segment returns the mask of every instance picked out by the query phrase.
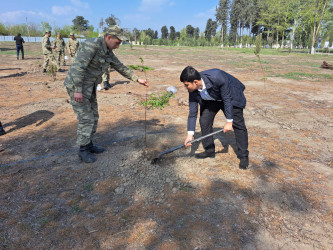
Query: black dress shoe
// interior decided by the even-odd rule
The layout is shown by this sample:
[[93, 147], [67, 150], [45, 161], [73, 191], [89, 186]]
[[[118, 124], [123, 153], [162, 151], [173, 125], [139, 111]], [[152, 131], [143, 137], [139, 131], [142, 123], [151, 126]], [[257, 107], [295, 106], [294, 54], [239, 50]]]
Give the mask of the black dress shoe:
[[215, 152], [211, 153], [204, 152], [196, 154], [195, 153], [195, 158], [200, 159], [211, 158], [215, 158]]
[[244, 157], [240, 158], [239, 168], [244, 170], [248, 169], [249, 163], [249, 158], [247, 157]]
[[58, 72], [65, 72], [65, 70], [63, 69], [58, 69]]

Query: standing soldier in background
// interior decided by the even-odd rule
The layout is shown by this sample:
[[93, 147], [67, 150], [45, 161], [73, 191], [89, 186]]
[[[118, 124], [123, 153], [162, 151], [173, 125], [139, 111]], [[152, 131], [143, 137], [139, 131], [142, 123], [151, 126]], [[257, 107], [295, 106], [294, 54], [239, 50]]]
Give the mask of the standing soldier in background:
[[64, 66], [66, 65], [65, 60], [65, 43], [63, 38], [62, 38], [60, 33], [58, 33], [57, 36], [53, 42], [53, 44], [55, 48], [56, 55], [56, 59], [58, 64], [59, 69], [62, 61], [62, 65]]
[[51, 35], [51, 31], [49, 30], [45, 32], [45, 35], [42, 40], [42, 48], [44, 56], [43, 71], [43, 73], [47, 73], [46, 72], [49, 61], [56, 66], [58, 71], [61, 72], [65, 71], [61, 69], [60, 70], [60, 65], [58, 68], [58, 65], [52, 53], [52, 49], [55, 49], [55, 47], [51, 45], [50, 39], [49, 38]]
[[119, 26], [115, 25], [108, 28], [103, 37], [94, 38], [88, 39], [82, 43], [67, 75], [64, 83], [71, 100], [71, 104], [78, 120], [77, 137], [77, 142], [80, 147], [79, 156], [85, 163], [92, 163], [96, 161], [95, 154], [104, 152], [104, 148], [94, 145], [92, 141], [92, 137], [96, 131], [99, 117], [96, 90], [97, 84], [101, 82], [101, 75], [106, 72], [109, 65], [126, 78], [148, 87], [148, 83], [145, 79], [140, 79], [128, 68], [120, 62], [118, 58], [114, 55], [113, 50], [118, 48], [122, 41], [127, 39], [123, 30]]
[[71, 32], [70, 37], [67, 43], [67, 50], [71, 58], [72, 58], [72, 62], [73, 62], [76, 52], [77, 51], [79, 46], [79, 42], [76, 38], [73, 32], [72, 34]]
[[[102, 81], [104, 86], [103, 89], [107, 90], [111, 88], [112, 87], [109, 82], [110, 78], [110, 76], [111, 66], [109, 65], [106, 70], [103, 74], [102, 77]], [[97, 91], [103, 90], [102, 89], [102, 88], [100, 84], [99, 83], [97, 87]], [[100, 33], [99, 36], [100, 37], [104, 37], [104, 33]], [[115, 54], [114, 50], [113, 53]]]

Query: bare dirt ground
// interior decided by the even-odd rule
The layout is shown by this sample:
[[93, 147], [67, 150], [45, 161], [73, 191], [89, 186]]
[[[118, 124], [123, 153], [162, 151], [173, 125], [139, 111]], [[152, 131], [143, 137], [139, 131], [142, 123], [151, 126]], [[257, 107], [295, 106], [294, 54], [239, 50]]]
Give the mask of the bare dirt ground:
[[[98, 92], [100, 122], [95, 142], [107, 148], [94, 164], [84, 164], [79, 161], [75, 144], [77, 122], [62, 83], [70, 67], [65, 66], [66, 72], [57, 74], [56, 82], [41, 72], [42, 57], [39, 44], [27, 43], [25, 60], [16, 60], [13, 43], [0, 43], [0, 117], [7, 134], [0, 137], [0, 143], [4, 149], [0, 154], [0, 246], [4, 249], [264, 249], [333, 249], [333, 226], [332, 135], [333, 71], [319, 68], [323, 60], [332, 63], [332, 56], [279, 53], [262, 56], [266, 79], [254, 54], [242, 51], [205, 48], [133, 47], [124, 46], [116, 53], [124, 64], [140, 64], [139, 56], [143, 58], [146, 66], [154, 67], [146, 73], [151, 84], [148, 93], [161, 93], [170, 85], [176, 86], [179, 91], [164, 110], [148, 110], [147, 147], [144, 142], [144, 109], [139, 103], [145, 98], [145, 88], [128, 81], [116, 72], [111, 73], [112, 89]], [[239, 78], [246, 86], [245, 94], [248, 101], [245, 117], [249, 133], [250, 168], [245, 171], [238, 169], [233, 133], [221, 134], [215, 137], [218, 152], [215, 159], [196, 160], [192, 155], [203, 150], [200, 144], [165, 155], [160, 163], [154, 165], [150, 162], [159, 152], [182, 143], [185, 139], [188, 108], [186, 104], [188, 95], [179, 81], [179, 74], [187, 64], [199, 69], [220, 68]], [[216, 118], [214, 129], [222, 128], [225, 118], [221, 112]], [[300, 73], [303, 78], [296, 80], [280, 76], [292, 72]], [[201, 134], [198, 124], [196, 137]], [[144, 78], [143, 71], [136, 74]]]

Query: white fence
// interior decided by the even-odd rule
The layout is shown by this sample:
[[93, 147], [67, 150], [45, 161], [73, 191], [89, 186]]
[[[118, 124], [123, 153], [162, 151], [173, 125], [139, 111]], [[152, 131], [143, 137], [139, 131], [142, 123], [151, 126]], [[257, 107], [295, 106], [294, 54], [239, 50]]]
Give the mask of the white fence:
[[[42, 42], [42, 38], [44, 37], [32, 37], [22, 36], [22, 38], [23, 38], [25, 42]], [[9, 42], [15, 42], [14, 37], [16, 36], [0, 36], [0, 42], [6, 41]], [[77, 38], [79, 42], [81, 42], [85, 40], [86, 39], [78, 38]], [[66, 43], [67, 43], [67, 42], [69, 38], [63, 38]], [[51, 43], [54, 39], [54, 37], [50, 37], [50, 38]]]

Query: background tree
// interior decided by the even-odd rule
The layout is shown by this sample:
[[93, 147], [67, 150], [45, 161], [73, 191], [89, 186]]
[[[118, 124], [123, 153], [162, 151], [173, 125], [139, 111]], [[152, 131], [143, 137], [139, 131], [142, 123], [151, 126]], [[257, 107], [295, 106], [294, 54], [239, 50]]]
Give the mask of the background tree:
[[48, 30], [52, 30], [52, 29], [51, 25], [47, 22], [41, 22], [41, 25], [43, 33], [44, 33]]
[[240, 4], [238, 0], [234, 0], [232, 3], [230, 13], [230, 30], [229, 35], [230, 33], [230, 39], [233, 44], [237, 44], [238, 40], [238, 30], [239, 22], [240, 16], [239, 18], [240, 12]]
[[187, 25], [186, 28], [186, 36], [189, 37], [194, 37], [195, 28], [191, 25]]
[[161, 38], [163, 39], [167, 39], [168, 37], [168, 28], [165, 26], [164, 25], [161, 29]]
[[325, 11], [327, 4], [327, 0], [316, 0], [315, 14], [314, 21], [312, 38], [311, 53], [312, 54], [316, 53], [315, 52], [315, 43], [318, 36], [319, 31], [321, 23], [325, 13]]
[[170, 26], [170, 31], [169, 38], [172, 42], [173, 41], [176, 39], [176, 34], [175, 27], [174, 26]]
[[88, 20], [85, 20], [83, 16], [76, 16], [76, 18], [72, 20], [73, 24], [73, 26], [74, 30], [80, 33], [84, 31], [88, 30], [88, 26], [89, 22]]
[[198, 26], [197, 28], [195, 28], [194, 32], [194, 36], [197, 41], [200, 35], [200, 30]]
[[218, 24], [221, 25], [221, 38], [222, 48], [224, 45], [224, 40], [226, 36], [227, 32], [227, 27], [229, 16], [228, 18], [229, 12], [229, 4], [230, 6], [229, 0], [221, 0], [219, 1], [219, 5], [220, 6], [216, 7], [216, 15], [215, 13], [216, 19]]
[[106, 18], [105, 21], [108, 26], [116, 25], [120, 25], [120, 21], [115, 15], [111, 14], [109, 18], [108, 16], [107, 20]]
[[212, 36], [215, 36], [217, 27], [217, 22], [213, 21], [211, 18], [207, 20], [206, 28], [204, 34], [205, 32], [205, 36], [208, 41], [210, 41]]
[[99, 23], [99, 27], [101, 30], [102, 33], [104, 30], [104, 20], [102, 17]]
[[5, 35], [5, 36], [9, 34], [7, 28], [5, 27], [6, 26], [1, 23], [0, 24], [0, 35]]
[[136, 45], [138, 38], [139, 40], [140, 35], [140, 31], [136, 28], [134, 28], [133, 31], [133, 35], [135, 43]]

